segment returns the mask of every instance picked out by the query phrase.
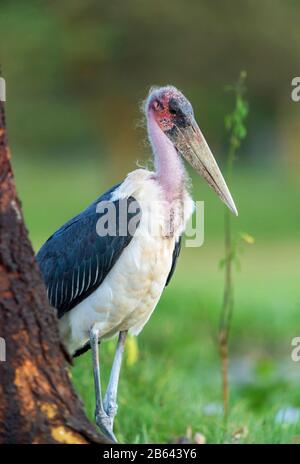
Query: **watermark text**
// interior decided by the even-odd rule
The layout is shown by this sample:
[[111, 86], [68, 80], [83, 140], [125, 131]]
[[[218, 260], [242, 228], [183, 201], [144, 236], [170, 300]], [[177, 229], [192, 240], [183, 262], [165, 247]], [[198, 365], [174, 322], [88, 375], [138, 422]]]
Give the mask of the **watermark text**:
[[293, 89], [291, 93], [291, 97], [294, 102], [299, 102], [300, 100], [300, 77], [294, 77], [291, 82]]
[[6, 360], [6, 343], [4, 338], [0, 337], [0, 362], [5, 362]]
[[5, 79], [2, 77], [0, 77], [0, 101], [5, 102], [6, 100], [6, 86]]

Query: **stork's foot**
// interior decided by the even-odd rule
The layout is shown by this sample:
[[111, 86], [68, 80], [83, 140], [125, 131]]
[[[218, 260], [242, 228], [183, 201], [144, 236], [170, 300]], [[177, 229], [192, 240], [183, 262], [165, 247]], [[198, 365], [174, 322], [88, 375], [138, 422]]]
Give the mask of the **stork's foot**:
[[104, 435], [116, 443], [118, 442], [113, 432], [113, 427], [114, 419], [116, 415], [118, 407], [116, 403], [111, 397], [109, 400], [106, 394], [103, 404], [103, 410], [99, 411], [95, 410], [95, 419], [98, 426]]
[[104, 436], [115, 443], [117, 443], [117, 440], [113, 432], [113, 423], [114, 415], [112, 418], [103, 411], [97, 411], [96, 409], [95, 414], [95, 420], [97, 425], [101, 431], [104, 435]]

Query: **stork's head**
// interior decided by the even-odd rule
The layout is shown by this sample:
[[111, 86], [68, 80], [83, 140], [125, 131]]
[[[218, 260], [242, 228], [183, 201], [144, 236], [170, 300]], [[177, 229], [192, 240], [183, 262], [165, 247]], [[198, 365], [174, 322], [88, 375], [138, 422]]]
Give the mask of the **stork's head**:
[[238, 215], [234, 202], [220, 170], [202, 133], [195, 120], [192, 105], [180, 91], [171, 85], [165, 87], [155, 88], [151, 89], [147, 100], [145, 109], [148, 117], [152, 117], [161, 130], [173, 144], [178, 153], [184, 157], [196, 171], [199, 174], [207, 181], [221, 199], [234, 214]]

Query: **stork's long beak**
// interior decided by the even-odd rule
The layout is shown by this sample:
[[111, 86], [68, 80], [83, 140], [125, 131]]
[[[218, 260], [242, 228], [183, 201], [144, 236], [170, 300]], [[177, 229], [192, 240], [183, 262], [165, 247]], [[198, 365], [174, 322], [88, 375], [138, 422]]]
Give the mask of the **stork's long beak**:
[[220, 198], [235, 215], [239, 215], [232, 197], [220, 170], [210, 149], [203, 135], [194, 118], [191, 118], [188, 124], [183, 127], [176, 126], [175, 136], [175, 140], [173, 139], [177, 148], [197, 173], [203, 177], [214, 190]]

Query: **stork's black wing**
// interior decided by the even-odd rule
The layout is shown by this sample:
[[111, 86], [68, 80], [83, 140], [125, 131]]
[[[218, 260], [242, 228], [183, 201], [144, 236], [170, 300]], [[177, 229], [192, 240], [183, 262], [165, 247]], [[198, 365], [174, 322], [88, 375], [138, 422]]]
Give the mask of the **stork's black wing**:
[[182, 238], [181, 235], [175, 243], [175, 246], [173, 251], [173, 255], [172, 264], [168, 277], [167, 276], [166, 286], [168, 285], [174, 273], [179, 255], [181, 250], [181, 240]]
[[[58, 318], [62, 316], [83, 300], [99, 286], [117, 261], [125, 247], [129, 244], [134, 234], [131, 229], [128, 233], [128, 225], [131, 220], [131, 227], [138, 228], [141, 211], [136, 201], [133, 197], [123, 200], [111, 201], [112, 193], [120, 186], [117, 185], [98, 198], [97, 200], [81, 213], [66, 223], [51, 236], [41, 248], [37, 255], [37, 260], [47, 289], [49, 301], [58, 311]], [[106, 229], [112, 227], [107, 235], [99, 234], [99, 226], [105, 226], [105, 218], [112, 220], [116, 219], [115, 224], [110, 222]], [[103, 206], [100, 213], [96, 211], [98, 204]], [[102, 217], [103, 223], [98, 222]]]

